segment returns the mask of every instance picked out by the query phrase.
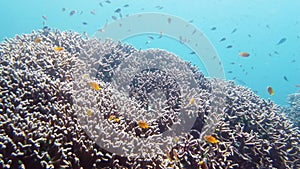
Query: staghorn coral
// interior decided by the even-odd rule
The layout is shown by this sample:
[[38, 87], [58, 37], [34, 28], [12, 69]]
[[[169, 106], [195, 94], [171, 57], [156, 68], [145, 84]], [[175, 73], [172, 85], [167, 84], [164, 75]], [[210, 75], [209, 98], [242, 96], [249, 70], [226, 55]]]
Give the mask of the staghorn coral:
[[[299, 141], [300, 133], [272, 102], [261, 99], [248, 89], [222, 80], [205, 78], [201, 72], [189, 63], [185, 63], [176, 56], [165, 51], [157, 50], [138, 51], [130, 46], [108, 40], [101, 42], [94, 40], [85, 41], [79, 34], [71, 32], [62, 32], [47, 29], [5, 40], [0, 46], [1, 63], [0, 67], [1, 75], [0, 84], [1, 88], [0, 117], [0, 168], [36, 167], [35, 168], [171, 168], [202, 168], [201, 160], [210, 168], [300, 168]], [[203, 140], [204, 135], [212, 135], [219, 140], [219, 144], [211, 144]], [[140, 129], [135, 121], [142, 119], [148, 122], [149, 129]], [[100, 92], [91, 89], [88, 85], [89, 80], [97, 82], [101, 88]], [[62, 46], [64, 51], [55, 51], [54, 46]], [[43, 39], [40, 43], [33, 42], [36, 37]]]

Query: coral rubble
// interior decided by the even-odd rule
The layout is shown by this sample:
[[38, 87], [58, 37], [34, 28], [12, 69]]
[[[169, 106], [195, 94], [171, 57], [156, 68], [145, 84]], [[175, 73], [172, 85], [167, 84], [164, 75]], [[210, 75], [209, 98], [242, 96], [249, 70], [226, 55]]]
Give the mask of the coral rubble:
[[[224, 168], [300, 168], [300, 132], [281, 112], [280, 107], [267, 100], [261, 99], [250, 90], [244, 87], [235, 85], [233, 82], [206, 78], [197, 68], [166, 51], [155, 49], [140, 51], [130, 46], [108, 40], [101, 42], [97, 40], [85, 40], [78, 33], [46, 29], [31, 34], [19, 35], [12, 39], [7, 39], [0, 44], [0, 69], [1, 73], [0, 86], [0, 168], [70, 168], [211, 168], [215, 169]], [[97, 85], [97, 91], [88, 85], [91, 81]], [[213, 142], [204, 140], [208, 136], [217, 140]]]

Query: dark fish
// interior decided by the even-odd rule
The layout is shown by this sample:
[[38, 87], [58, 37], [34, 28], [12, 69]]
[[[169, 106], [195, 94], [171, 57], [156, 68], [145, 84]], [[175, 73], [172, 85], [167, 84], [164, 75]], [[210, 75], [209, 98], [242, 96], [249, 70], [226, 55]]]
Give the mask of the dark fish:
[[89, 23], [86, 22], [82, 22], [83, 25], [87, 25]]
[[251, 69], [253, 70], [254, 68], [252, 65]]
[[70, 16], [74, 15], [76, 11], [74, 10], [72, 10], [69, 14]]
[[220, 42], [227, 40], [226, 39], [224, 36], [221, 40], [220, 38]]
[[103, 7], [103, 5], [100, 1], [99, 5], [102, 7]]
[[283, 38], [279, 40], [277, 44], [278, 45], [279, 45], [283, 43], [287, 40], [287, 38]]
[[277, 51], [274, 51], [274, 54], [280, 55], [279, 54]]
[[231, 34], [236, 32], [237, 30], [237, 28], [234, 28], [232, 32], [231, 33]]
[[297, 61], [295, 60], [290, 61], [293, 63], [294, 63]]
[[123, 17], [122, 13], [119, 13], [119, 17], [122, 18]]
[[63, 13], [65, 10], [66, 12], [66, 8], [62, 8]]
[[234, 46], [231, 45], [229, 45], [225, 48], [232, 48]]
[[228, 71], [227, 73], [234, 73], [232, 71]]
[[247, 34], [249, 35], [247, 36], [251, 38], [253, 36], [251, 34]]
[[108, 0], [104, 1], [109, 4], [112, 2]]
[[216, 30], [216, 27], [212, 27], [211, 30]]
[[148, 36], [149, 39], [153, 40], [155, 38], [152, 36]]
[[95, 15], [95, 11], [93, 10], [92, 10], [89, 12], [93, 15]]
[[130, 7], [128, 6], [130, 5], [126, 4], [122, 7]]
[[121, 11], [121, 10], [122, 9], [118, 8], [113, 12], [118, 13], [122, 12]]
[[266, 25], [266, 28], [270, 29], [270, 26], [268, 25]]
[[116, 16], [112, 16], [113, 21], [114, 20], [117, 20], [117, 17]]
[[43, 15], [42, 18], [45, 20], [47, 20], [47, 17]]
[[288, 81], [287, 77], [285, 76], [283, 76], [284, 80], [287, 81]]
[[193, 36], [197, 31], [196, 28], [192, 33]]
[[189, 23], [193, 23], [193, 20], [190, 20]]
[[236, 63], [234, 62], [230, 62], [230, 64], [234, 65]]
[[197, 53], [193, 52], [195, 51], [188, 53], [192, 55], [196, 54]]
[[170, 24], [172, 20], [170, 19], [172, 18], [168, 18], [168, 23]]

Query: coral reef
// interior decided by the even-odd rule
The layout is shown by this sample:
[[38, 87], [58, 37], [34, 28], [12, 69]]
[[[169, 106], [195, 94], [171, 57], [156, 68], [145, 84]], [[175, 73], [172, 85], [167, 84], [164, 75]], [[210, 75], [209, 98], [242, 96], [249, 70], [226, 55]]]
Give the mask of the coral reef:
[[[137, 50], [130, 46], [108, 40], [101, 42], [97, 40], [85, 40], [77, 33], [46, 29], [31, 34], [19, 35], [12, 39], [7, 39], [0, 44], [0, 69], [1, 73], [0, 86], [0, 112], [0, 168], [70, 168], [214, 168], [300, 168], [300, 150], [299, 146], [300, 132], [281, 112], [280, 107], [267, 100], [263, 100], [248, 89], [223, 80], [205, 78], [197, 68], [181, 60], [176, 56], [165, 51], [153, 49], [144, 51]], [[95, 90], [87, 84], [92, 81], [99, 85], [101, 90]], [[210, 142], [204, 138], [208, 136], [215, 138], [217, 142]], [[64, 50], [55, 50], [60, 46]], [[40, 41], [34, 39], [39, 37]]]
[[293, 123], [293, 124], [299, 128], [300, 128], [300, 93], [295, 93], [288, 95], [288, 97], [287, 98], [289, 106], [286, 106], [282, 108], [282, 112], [284, 112], [289, 118]]

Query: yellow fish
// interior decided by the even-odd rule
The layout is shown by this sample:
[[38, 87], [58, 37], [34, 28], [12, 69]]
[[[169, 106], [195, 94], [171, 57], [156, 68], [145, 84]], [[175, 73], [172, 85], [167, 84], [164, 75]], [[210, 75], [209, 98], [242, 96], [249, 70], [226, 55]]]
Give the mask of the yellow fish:
[[138, 123], [137, 123], [140, 128], [144, 129], [148, 129], [149, 127], [148, 123], [144, 121], [138, 121]]
[[89, 109], [87, 109], [86, 112], [89, 117], [93, 116], [92, 115], [92, 111]]
[[99, 91], [101, 89], [99, 85], [95, 82], [88, 82], [89, 86], [95, 90]]
[[216, 138], [210, 135], [206, 135], [205, 137], [204, 135], [204, 140], [210, 143], [215, 144], [219, 142]]
[[191, 98], [189, 102], [189, 104], [192, 104], [190, 105], [195, 104], [195, 99], [193, 98]]
[[114, 119], [114, 122], [118, 123], [120, 121], [119, 117], [118, 119], [115, 115], [110, 115], [109, 117], [109, 121], [113, 121]]
[[56, 47], [58, 46], [54, 47], [54, 50], [59, 51], [61, 51], [65, 48], [61, 47]]

